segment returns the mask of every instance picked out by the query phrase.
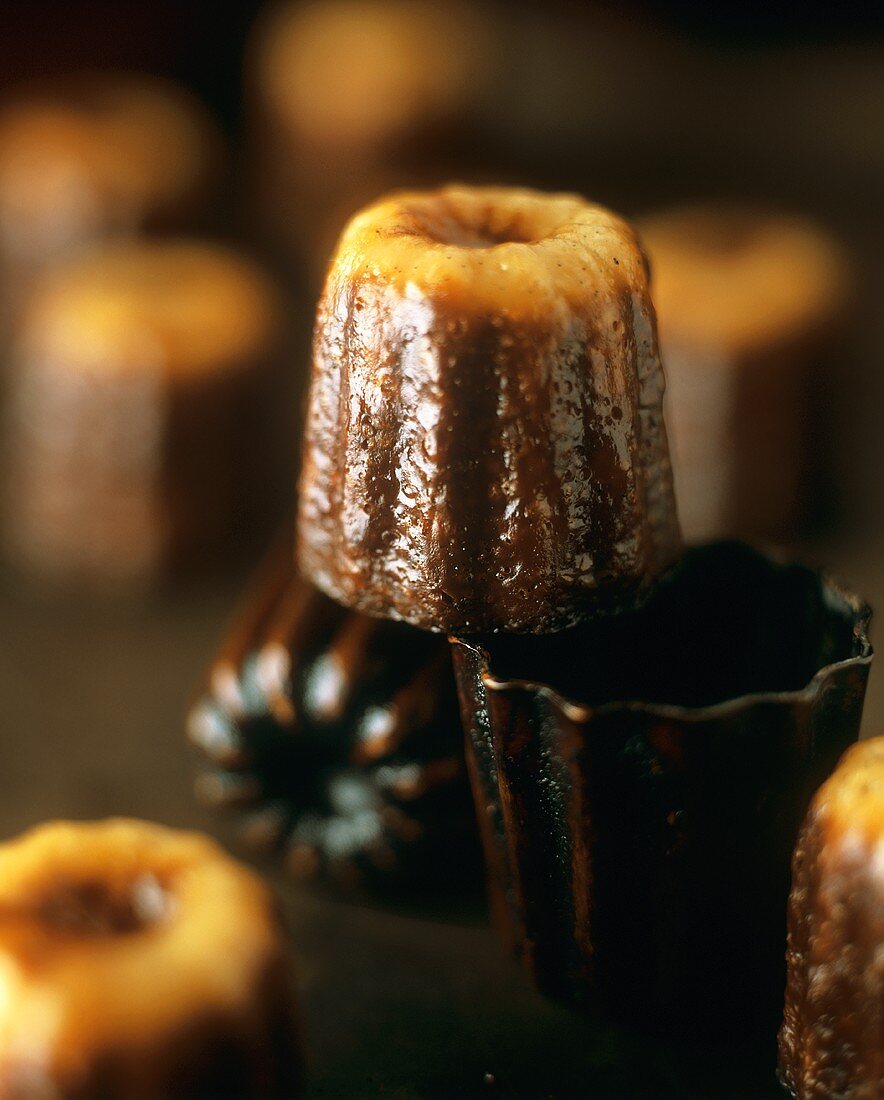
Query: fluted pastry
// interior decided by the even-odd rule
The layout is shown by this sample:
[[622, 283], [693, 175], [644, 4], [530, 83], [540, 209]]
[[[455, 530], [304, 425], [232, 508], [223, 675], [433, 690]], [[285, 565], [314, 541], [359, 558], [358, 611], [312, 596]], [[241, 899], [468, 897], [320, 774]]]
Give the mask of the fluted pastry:
[[296, 878], [324, 877], [346, 887], [449, 889], [475, 879], [478, 855], [463, 756], [463, 741], [447, 643], [438, 636], [345, 610], [299, 577], [293, 568], [291, 538], [286, 536], [271, 551], [211, 665], [205, 683], [188, 716], [188, 735], [202, 753], [204, 765], [195, 787], [202, 802], [237, 812], [241, 837], [248, 846], [277, 852]]
[[10, 554], [23, 570], [38, 578], [95, 585], [140, 584], [187, 569], [247, 538], [260, 519], [262, 496], [281, 462], [273, 449], [273, 412], [269, 407], [277, 383], [274, 360], [280, 315], [275, 293], [261, 272], [237, 255], [214, 245], [177, 242], [109, 244], [62, 265], [42, 281], [24, 316], [9, 379], [9, 429], [7, 441], [5, 537]]
[[450, 186], [439, 191], [396, 194], [357, 214], [342, 234], [319, 306], [299, 505], [298, 550], [302, 572], [318, 587], [348, 607], [436, 631], [552, 631], [597, 611], [630, 603], [672, 563], [680, 548], [662, 410], [663, 381], [644, 257], [632, 230], [616, 216], [573, 195], [548, 195], [525, 190]]
[[249, 82], [252, 102], [253, 140], [252, 171], [262, 219], [295, 250], [302, 268], [305, 257], [319, 280], [341, 225], [362, 205], [394, 186], [417, 186], [449, 175], [455, 160], [474, 162], [479, 151], [473, 141], [475, 104], [493, 74], [490, 59], [493, 38], [479, 8], [457, 0], [314, 0], [277, 5], [259, 22], [250, 51]]
[[783, 1022], [779, 1038], [781, 1080], [798, 1100], [869, 1100], [884, 1094], [884, 968], [884, 877], [884, 738], [878, 737], [855, 745], [846, 753], [834, 775], [820, 788], [811, 806], [795, 850], [789, 912], [788, 971]]
[[[747, 207], [711, 204], [662, 212], [639, 223], [639, 231], [651, 261], [653, 298], [657, 311], [667, 384], [665, 408], [672, 451], [677, 500], [685, 537], [694, 540], [723, 536], [751, 538], [794, 535], [808, 517], [810, 502], [824, 483], [831, 439], [831, 406], [826, 405], [827, 385], [819, 369], [834, 360], [834, 346], [845, 304], [847, 266], [839, 246], [818, 227], [795, 217]], [[824, 408], [828, 423], [814, 423]]]
[[37, 273], [95, 239], [159, 231], [192, 230], [204, 222], [206, 206], [216, 186], [221, 161], [219, 133], [206, 111], [181, 88], [158, 78], [117, 74], [97, 74], [26, 87], [0, 111], [0, 283], [5, 313], [15, 313]]
[[54, 822], [0, 846], [0, 1094], [12, 1100], [223, 1100], [289, 1100], [300, 1092], [301, 1070], [294, 991], [280, 918], [273, 899], [258, 877], [230, 859], [208, 837], [121, 818], [97, 823]]

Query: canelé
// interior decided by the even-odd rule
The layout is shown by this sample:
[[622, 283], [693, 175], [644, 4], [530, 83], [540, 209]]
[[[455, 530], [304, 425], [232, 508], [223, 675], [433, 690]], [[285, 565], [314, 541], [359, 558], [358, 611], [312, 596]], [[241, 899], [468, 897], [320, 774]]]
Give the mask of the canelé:
[[457, 163], [475, 163], [482, 149], [475, 137], [477, 105], [494, 74], [492, 63], [494, 37], [479, 6], [453, 0], [298, 0], [271, 7], [258, 21], [249, 52], [247, 82], [252, 128], [252, 174], [258, 215], [278, 247], [281, 240], [303, 272], [305, 264], [319, 283], [341, 225], [361, 206], [395, 186], [421, 186], [449, 176]]
[[836, 772], [815, 795], [794, 853], [787, 959], [788, 973], [783, 1024], [779, 1035], [781, 1080], [798, 1100], [857, 1100], [881, 1096], [884, 1091], [884, 965], [884, 738], [878, 737], [855, 745], [845, 755]]
[[274, 394], [277, 388], [276, 348], [281, 318], [274, 288], [254, 265], [222, 247], [187, 241], [108, 243], [67, 262], [42, 279], [24, 314], [10, 365], [4, 532], [7, 551], [21, 571], [38, 580], [109, 588], [145, 584], [186, 571], [227, 549], [248, 542], [260, 523], [264, 495], [282, 463], [274, 447]]
[[47, 267], [94, 240], [147, 233], [193, 231], [205, 222], [205, 212], [217, 190], [222, 159], [220, 135], [210, 116], [185, 90], [158, 78], [107, 73], [73, 77], [23, 87], [0, 108], [0, 281], [7, 320], [15, 318], [33, 279]]
[[729, 204], [712, 204], [664, 211], [637, 224], [651, 262], [653, 299], [657, 312], [667, 387], [664, 405], [669, 434], [680, 518], [686, 539], [783, 537], [794, 534], [823, 512], [821, 492], [831, 474], [835, 437], [829, 375], [844, 377], [845, 365], [837, 363], [835, 347], [845, 309], [848, 266], [839, 246], [819, 227], [802, 219], [767, 210]]
[[63, 1100], [286, 1100], [299, 1094], [302, 1072], [294, 989], [280, 916], [270, 892], [256, 875], [233, 861], [206, 837], [127, 819], [94, 823], [52, 822], [0, 846], [0, 970], [3, 992], [0, 1004], [0, 1095], [12, 1098], [52, 1097]]
[[318, 309], [299, 503], [298, 554], [303, 575], [345, 606], [434, 631], [548, 632], [637, 600], [678, 555], [680, 544], [662, 410], [663, 382], [645, 259], [633, 230], [615, 215], [576, 196], [515, 189], [449, 186], [438, 191], [395, 194], [358, 214], [343, 231]]
[[448, 646], [443, 638], [394, 622], [369, 618], [341, 607], [298, 576], [293, 567], [291, 537], [283, 537], [270, 553], [214, 658], [188, 717], [188, 735], [203, 757], [195, 791], [203, 803], [235, 813], [238, 834], [246, 846], [276, 855], [298, 879], [321, 878], [347, 889], [449, 891], [478, 882], [478, 848], [463, 755], [463, 740]]

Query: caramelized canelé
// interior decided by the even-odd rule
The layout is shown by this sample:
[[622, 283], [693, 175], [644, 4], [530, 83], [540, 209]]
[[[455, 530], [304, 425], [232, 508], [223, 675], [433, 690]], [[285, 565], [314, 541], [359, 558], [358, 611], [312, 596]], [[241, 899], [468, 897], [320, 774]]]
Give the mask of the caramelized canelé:
[[809, 518], [811, 500], [825, 478], [832, 405], [826, 403], [827, 375], [843, 376], [844, 366], [834, 360], [847, 289], [847, 264], [839, 247], [822, 229], [801, 219], [772, 211], [728, 204], [712, 204], [667, 210], [637, 223], [651, 262], [653, 298], [657, 312], [667, 381], [665, 405], [680, 516], [686, 538], [692, 541], [724, 536], [758, 538], [789, 533]]
[[401, 193], [380, 201], [353, 218], [341, 237], [318, 308], [300, 497], [298, 548], [301, 569], [317, 586], [347, 606], [435, 631], [552, 631], [598, 610], [630, 603], [675, 559], [680, 548], [662, 409], [663, 382], [645, 260], [633, 230], [615, 215], [576, 196], [515, 189], [448, 187], [436, 192]]
[[781, 1080], [798, 1100], [878, 1098], [884, 1090], [884, 967], [884, 737], [858, 743], [846, 753], [834, 775], [822, 786], [813, 801], [794, 854], [792, 890], [789, 909], [788, 970], [784, 1017], [779, 1039]]
[[185, 90], [158, 78], [107, 73], [78, 76], [24, 87], [0, 109], [0, 273], [4, 292], [3, 311], [16, 316], [33, 277], [87, 243], [111, 237], [160, 232], [191, 231], [204, 224], [210, 197], [217, 186], [221, 159], [221, 139], [211, 118]]
[[301, 1074], [294, 995], [283, 932], [274, 901], [258, 876], [232, 861], [208, 838], [126, 819], [94, 823], [50, 823], [0, 847], [0, 1096], [14, 1098], [52, 1097], [61, 1100], [286, 1100], [299, 1093]]

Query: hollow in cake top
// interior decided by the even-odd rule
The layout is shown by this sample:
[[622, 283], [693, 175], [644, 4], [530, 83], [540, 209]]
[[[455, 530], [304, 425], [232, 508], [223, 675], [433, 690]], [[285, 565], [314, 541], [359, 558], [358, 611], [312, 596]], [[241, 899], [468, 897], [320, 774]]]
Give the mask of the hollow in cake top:
[[259, 877], [231, 859], [209, 838], [133, 820], [116, 819], [100, 822], [50, 822], [0, 846], [0, 966], [5, 994], [0, 1009], [0, 1085], [12, 1095], [25, 1080], [41, 1095], [178, 1095], [221, 1077], [211, 1058], [223, 1050], [233, 1065], [254, 1071], [256, 1088], [243, 1087], [235, 1095], [278, 1095], [260, 1090], [265, 1060], [294, 1057], [294, 1007], [281, 922], [273, 896]]

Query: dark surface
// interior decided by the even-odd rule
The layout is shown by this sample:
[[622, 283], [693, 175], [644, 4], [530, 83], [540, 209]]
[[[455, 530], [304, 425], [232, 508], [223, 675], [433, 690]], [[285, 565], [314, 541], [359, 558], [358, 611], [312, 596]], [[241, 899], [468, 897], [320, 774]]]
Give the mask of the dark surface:
[[[746, 1080], [754, 1064], [746, 1057], [693, 1056], [646, 1044], [635, 1047], [535, 994], [486, 926], [481, 904], [453, 900], [415, 912], [341, 903], [280, 883], [297, 953], [310, 1051], [312, 1097], [386, 1096], [414, 1100], [470, 1096], [543, 1098], [774, 1097], [772, 1048], [758, 1078]], [[0, 691], [5, 702], [0, 744], [0, 833], [5, 838], [48, 816], [96, 817], [116, 813], [139, 815], [172, 824], [213, 829], [218, 820], [198, 810], [190, 795], [192, 763], [183, 737], [183, 717], [189, 694], [214, 649], [245, 575], [201, 591], [124, 611], [98, 605], [41, 604], [9, 589], [0, 594]], [[858, 557], [845, 549], [829, 559], [874, 602], [884, 603], [884, 572], [874, 543], [866, 543]], [[865, 726], [869, 733], [884, 726], [884, 699], [873, 673]]]

